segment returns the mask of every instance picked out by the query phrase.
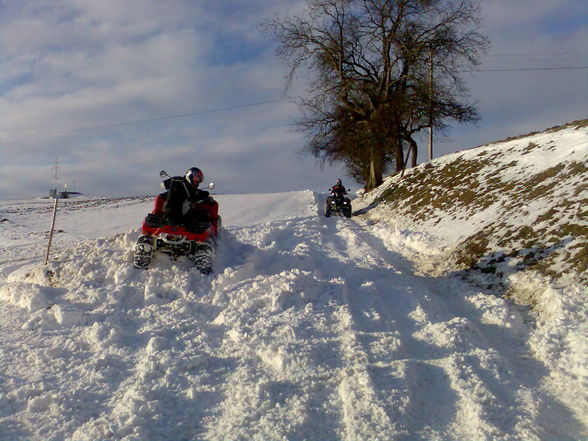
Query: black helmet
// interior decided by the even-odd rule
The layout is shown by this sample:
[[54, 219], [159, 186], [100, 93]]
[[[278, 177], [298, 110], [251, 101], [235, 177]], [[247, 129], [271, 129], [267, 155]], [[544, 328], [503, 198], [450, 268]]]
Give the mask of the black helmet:
[[187, 171], [185, 175], [185, 179], [192, 185], [196, 187], [204, 180], [204, 176], [202, 171], [198, 168], [197, 167], [193, 167], [188, 170]]
[[341, 179], [337, 179], [336, 184], [338, 185], [342, 185], [342, 180]]

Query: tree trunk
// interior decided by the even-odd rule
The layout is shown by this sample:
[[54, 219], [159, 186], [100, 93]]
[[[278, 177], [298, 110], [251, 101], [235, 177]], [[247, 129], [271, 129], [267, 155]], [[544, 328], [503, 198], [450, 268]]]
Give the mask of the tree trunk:
[[409, 149], [407, 153], [405, 161], [402, 168], [401, 179], [404, 175], [405, 170], [407, 167], [409, 158], [411, 158], [411, 168], [417, 166], [417, 160], [418, 146], [416, 142], [412, 137], [413, 136], [408, 135], [403, 139], [409, 143]]
[[399, 141], [395, 147], [394, 149], [395, 161], [395, 171], [398, 172], [402, 171], [404, 168], [404, 154], [402, 146], [402, 143]]
[[411, 162], [411, 167], [415, 167], [417, 166], [417, 162], [418, 146], [416, 142], [412, 137], [413, 136], [409, 136], [408, 135], [407, 140], [410, 146], [410, 152], [412, 153]]
[[370, 147], [370, 154], [369, 169], [368, 178], [365, 185], [365, 189], [368, 191], [372, 190], [382, 184], [383, 180], [384, 161], [384, 157], [381, 153], [379, 149], [374, 146]]

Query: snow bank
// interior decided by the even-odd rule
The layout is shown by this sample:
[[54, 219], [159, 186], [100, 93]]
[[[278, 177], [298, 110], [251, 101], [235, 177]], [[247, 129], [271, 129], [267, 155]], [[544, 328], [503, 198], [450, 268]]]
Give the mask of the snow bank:
[[573, 409], [578, 420], [586, 423], [588, 412], [588, 353], [586, 345], [588, 334], [588, 292], [583, 252], [588, 244], [588, 222], [582, 212], [587, 196], [588, 130], [585, 121], [445, 156], [407, 172], [403, 181], [397, 176], [389, 177], [382, 186], [354, 202], [354, 208], [363, 213], [377, 235], [391, 248], [409, 258], [422, 274], [439, 276], [456, 273], [529, 309], [529, 319], [534, 324], [528, 341], [532, 352], [550, 370], [545, 386]]
[[588, 421], [588, 379], [588, 289], [570, 280], [562, 279], [554, 283], [535, 273], [519, 273], [509, 277], [509, 293], [514, 300], [522, 304], [531, 305], [537, 326], [529, 341], [530, 347], [536, 357], [545, 363], [550, 373], [546, 381], [549, 388], [558, 394], [564, 403], [574, 409], [579, 421]]

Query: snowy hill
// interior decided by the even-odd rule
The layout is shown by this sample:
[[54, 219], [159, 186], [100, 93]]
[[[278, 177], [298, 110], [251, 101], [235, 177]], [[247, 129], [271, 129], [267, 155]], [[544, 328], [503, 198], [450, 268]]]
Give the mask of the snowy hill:
[[448, 251], [438, 262], [446, 272], [448, 263], [456, 268], [476, 269], [504, 278], [516, 272], [533, 270], [545, 276], [556, 279], [567, 277], [588, 283], [588, 214], [585, 209], [588, 204], [588, 119], [540, 132], [445, 156], [406, 172], [404, 177], [392, 176], [385, 184], [356, 204], [357, 208], [369, 205], [368, 214], [371, 219], [389, 220], [400, 228], [406, 227], [426, 232], [443, 240]]
[[[569, 367], [568, 380], [558, 380], [563, 388], [573, 388], [572, 383], [585, 392], [587, 379], [584, 368], [575, 369], [587, 364], [588, 342], [588, 212], [588, 120], [581, 120], [541, 132], [517, 137], [445, 156], [407, 171], [403, 176], [397, 174], [389, 177], [382, 186], [354, 201], [354, 209], [385, 237], [388, 246], [411, 260], [421, 273], [436, 276], [453, 274], [473, 282], [481, 288], [528, 306], [536, 327], [532, 339], [545, 339], [541, 344], [532, 348], [544, 363]], [[588, 400], [584, 393], [576, 403], [585, 419], [588, 414]], [[577, 372], [584, 372], [576, 384]]]
[[[418, 231], [391, 229], [363, 218], [325, 218], [319, 215], [325, 197], [309, 191], [262, 195], [217, 195], [225, 227], [213, 276], [203, 276], [184, 260], [158, 259], [148, 272], [132, 268], [132, 250], [141, 220], [151, 207], [150, 198], [64, 200], [57, 222], [56, 249], [47, 268], [42, 266], [51, 201], [0, 201], [0, 342], [0, 440], [364, 440], [574, 440], [587, 436], [585, 325], [572, 330], [566, 317], [555, 317], [566, 334], [553, 332], [554, 323], [536, 328], [525, 310], [454, 275], [427, 275], [417, 269], [445, 252], [437, 239]], [[560, 346], [562, 334], [573, 343], [564, 348]], [[403, 255], [400, 250], [421, 250]]]

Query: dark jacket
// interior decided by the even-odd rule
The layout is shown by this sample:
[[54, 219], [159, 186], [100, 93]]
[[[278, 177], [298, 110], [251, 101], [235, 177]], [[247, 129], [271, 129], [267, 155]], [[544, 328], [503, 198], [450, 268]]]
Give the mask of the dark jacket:
[[343, 198], [347, 193], [347, 192], [344, 186], [339, 184], [338, 184], [331, 188], [331, 193], [335, 196], [341, 198]]
[[[162, 202], [159, 203], [162, 209], [162, 214], [167, 218], [170, 223], [177, 224], [184, 224], [196, 216], [200, 217], [204, 216], [214, 222], [218, 217], [218, 204], [210, 196], [209, 191], [201, 190], [187, 183], [183, 177], [173, 177], [163, 181], [162, 185], [167, 191], [158, 196]], [[190, 210], [184, 214], [184, 204], [186, 201], [191, 204]]]

